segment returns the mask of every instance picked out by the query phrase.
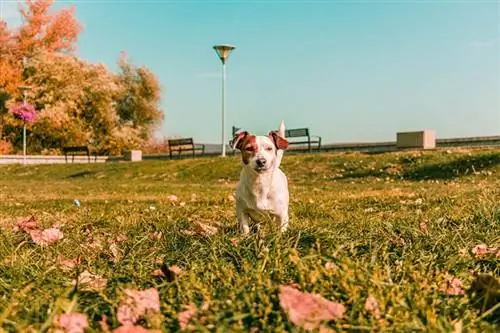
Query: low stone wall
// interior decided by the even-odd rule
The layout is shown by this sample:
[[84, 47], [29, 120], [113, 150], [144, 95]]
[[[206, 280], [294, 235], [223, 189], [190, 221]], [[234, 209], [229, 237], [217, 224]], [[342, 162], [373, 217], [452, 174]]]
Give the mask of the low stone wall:
[[[66, 162], [65, 157], [56, 155], [26, 155], [26, 164], [65, 164]], [[23, 155], [0, 155], [0, 164], [23, 164], [24, 160]], [[123, 157], [96, 156], [91, 156], [90, 163], [103, 163], [111, 161], [123, 160]], [[80, 164], [84, 163], [89, 164], [88, 156], [74, 156], [74, 160], [68, 156], [67, 164], [76, 163]]]

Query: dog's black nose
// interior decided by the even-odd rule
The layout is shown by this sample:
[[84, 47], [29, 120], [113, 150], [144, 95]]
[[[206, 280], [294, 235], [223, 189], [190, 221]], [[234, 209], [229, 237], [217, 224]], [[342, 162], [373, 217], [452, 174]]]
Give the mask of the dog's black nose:
[[256, 165], [259, 167], [264, 167], [266, 163], [266, 160], [264, 159], [260, 159], [256, 160]]

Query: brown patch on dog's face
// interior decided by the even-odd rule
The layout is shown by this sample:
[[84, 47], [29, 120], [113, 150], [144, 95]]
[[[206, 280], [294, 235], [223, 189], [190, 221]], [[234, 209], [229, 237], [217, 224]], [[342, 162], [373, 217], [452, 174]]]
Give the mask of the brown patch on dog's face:
[[242, 160], [245, 165], [249, 163], [251, 158], [258, 152], [258, 148], [257, 144], [256, 137], [255, 135], [248, 135], [242, 140], [242, 144], [240, 149], [242, 157]]

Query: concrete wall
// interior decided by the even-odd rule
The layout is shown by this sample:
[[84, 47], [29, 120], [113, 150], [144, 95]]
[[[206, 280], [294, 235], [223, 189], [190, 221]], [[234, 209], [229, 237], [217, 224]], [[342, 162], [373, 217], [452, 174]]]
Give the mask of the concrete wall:
[[435, 132], [430, 130], [422, 130], [424, 131], [404, 132], [397, 132], [396, 146], [399, 148], [406, 148], [429, 149], [434, 149], [436, 146], [436, 141]]

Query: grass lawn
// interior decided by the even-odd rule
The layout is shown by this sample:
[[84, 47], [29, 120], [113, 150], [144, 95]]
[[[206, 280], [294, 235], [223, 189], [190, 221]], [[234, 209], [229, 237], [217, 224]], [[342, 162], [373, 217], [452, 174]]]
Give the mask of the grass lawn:
[[[480, 273], [499, 278], [500, 268], [500, 150], [455, 150], [448, 151], [377, 154], [285, 154], [282, 167], [289, 179], [291, 200], [290, 229], [281, 236], [269, 225], [254, 226], [249, 237], [240, 238], [234, 210], [234, 189], [239, 176], [240, 165], [237, 157], [124, 163], [36, 166], [0, 166], [0, 331], [13, 332], [54, 331], [63, 313], [79, 312], [87, 316], [89, 326], [85, 332], [112, 331], [125, 322], [123, 310], [138, 311], [137, 317], [127, 321], [151, 330], [176, 331], [181, 327], [200, 332], [301, 332], [314, 327], [323, 331], [462, 332], [498, 332], [500, 287], [491, 286], [488, 300], [477, 279]], [[345, 311], [335, 319], [317, 323], [317, 313], [307, 313], [319, 299], [309, 294], [320, 294], [324, 303], [342, 305]], [[160, 308], [140, 312], [131, 300], [133, 290], [159, 291]], [[54, 227], [64, 233], [57, 242], [44, 245], [42, 231]], [[288, 298], [300, 300], [291, 307], [286, 306], [284, 285], [289, 285], [303, 293], [292, 293]], [[34, 223], [18, 224], [33, 216]], [[303, 314], [309, 322], [297, 320]]]

